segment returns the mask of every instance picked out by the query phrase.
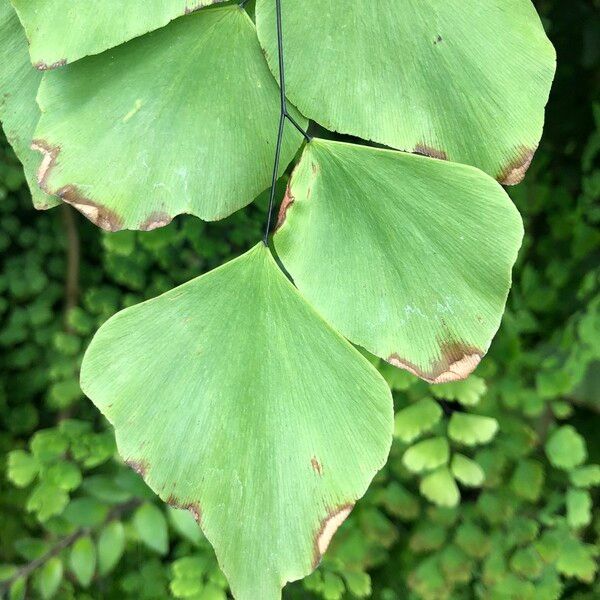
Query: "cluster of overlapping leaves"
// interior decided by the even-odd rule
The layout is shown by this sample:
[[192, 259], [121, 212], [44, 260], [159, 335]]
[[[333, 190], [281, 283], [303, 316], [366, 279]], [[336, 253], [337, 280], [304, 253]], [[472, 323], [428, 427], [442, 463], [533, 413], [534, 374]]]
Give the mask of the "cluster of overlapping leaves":
[[[324, 0], [309, 9], [284, 2], [289, 99], [301, 110], [289, 109], [303, 126], [304, 115], [326, 128], [431, 157], [315, 138], [305, 147], [283, 201], [274, 247], [301, 294], [283, 275], [268, 249], [260, 244], [230, 264], [112, 318], [95, 339], [83, 367], [82, 386], [116, 428], [119, 452], [165, 501], [200, 520], [237, 598], [277, 597], [281, 584], [302, 577], [316, 567], [335, 531], [385, 461], [391, 443], [392, 403], [388, 387], [368, 361], [378, 365], [400, 398], [394, 427], [402, 457], [386, 469], [418, 474], [421, 494], [438, 505], [438, 542], [455, 526], [458, 549], [463, 553], [481, 525], [452, 518], [461, 490], [493, 481], [487, 462], [472, 449], [493, 441], [502, 423], [497, 417], [472, 411], [486, 391], [482, 378], [463, 380], [478, 364], [499, 325], [522, 232], [519, 214], [494, 178], [509, 185], [521, 181], [542, 133], [543, 110], [554, 71], [554, 52], [529, 1], [512, 0], [510, 12], [496, 0], [458, 9], [451, 3], [424, 8], [401, 2], [346, 9]], [[174, 252], [190, 238], [170, 220], [184, 212], [209, 220], [223, 218], [251, 202], [269, 183], [278, 109], [277, 68], [274, 2], [258, 1], [256, 24], [236, 5], [199, 10], [198, 2], [131, 3], [117, 21], [114, 7], [70, 9], [55, 0], [33, 4], [13, 0], [19, 17], [5, 0], [1, 5], [4, 59], [2, 116], [8, 137], [23, 162], [38, 208], [68, 203], [106, 230], [168, 228], [146, 235], [126, 232], [107, 238], [118, 283], [148, 297], [184, 281], [170, 274], [147, 287], [149, 262], [140, 248], [156, 240], [164, 252]], [[103, 549], [124, 546], [127, 531], [113, 524], [131, 510], [133, 534], [163, 554], [169, 543], [163, 513], [134, 495], [127, 481], [116, 484], [113, 507], [84, 522], [68, 496], [80, 489], [100, 500], [97, 483], [85, 488], [80, 469], [97, 469], [113, 456], [112, 440], [77, 421], [64, 420], [57, 430], [35, 434], [28, 451], [11, 453], [10, 477], [23, 487], [37, 481], [27, 506], [44, 523], [56, 518], [63, 527], [72, 570], [82, 586], [118, 562], [99, 558]], [[69, 305], [67, 329], [49, 334], [64, 359], [53, 373], [50, 402], [69, 406], [80, 400], [75, 359], [85, 338], [120, 305], [99, 290], [100, 312]], [[174, 570], [173, 594], [221, 594], [225, 583], [206, 558], [186, 557]], [[329, 597], [347, 588], [359, 595], [367, 593], [366, 560], [356, 569], [334, 560], [306, 584]], [[595, 469], [575, 473], [584, 456], [571, 465], [570, 510], [585, 508]], [[438, 555], [416, 568], [410, 585], [425, 596], [435, 567], [449, 590]], [[411, 494], [396, 480], [375, 496], [373, 513]], [[59, 546], [38, 572], [59, 589], [63, 570]], [[554, 432], [546, 448], [550, 457], [580, 438], [569, 428]], [[281, 174], [299, 149], [303, 137], [294, 130], [284, 137]], [[549, 588], [556, 589], [568, 567], [535, 570]], [[17, 342], [30, 325], [21, 313], [13, 324]], [[24, 299], [46, 285], [43, 271], [29, 290], [22, 280]], [[368, 351], [362, 356], [325, 322]], [[15, 595], [27, 579], [12, 573]], [[396, 367], [440, 386], [432, 389]], [[303, 50], [319, 48], [318, 62]], [[34, 348], [20, 358], [30, 366]]]
[[[316, 573], [287, 590], [286, 597], [337, 599], [357, 597], [406, 598], [597, 598], [596, 576], [598, 517], [592, 492], [598, 483], [597, 388], [600, 277], [598, 267], [600, 217], [594, 204], [599, 189], [600, 171], [594, 166], [600, 144], [598, 129], [583, 149], [572, 145], [590, 123], [581, 115], [582, 126], [563, 137], [556, 132], [540, 155], [529, 182], [515, 190], [514, 197], [525, 218], [528, 231], [504, 325], [490, 355], [467, 381], [433, 386], [373, 358], [395, 394], [395, 437], [390, 460], [340, 531]], [[1, 573], [13, 598], [164, 598], [225, 599], [228, 587], [212, 552], [189, 512], [165, 507], [117, 455], [111, 428], [82, 396], [77, 384], [77, 371], [86, 345], [97, 327], [118, 310], [159, 294], [247, 249], [260, 234], [265, 201], [210, 227], [189, 216], [151, 233], [100, 234], [80, 218], [75, 220], [81, 263], [78, 291], [65, 308], [65, 274], [74, 243], [69, 219], [56, 211], [34, 216], [17, 163], [5, 151], [0, 162], [0, 244], [3, 256], [0, 284], [1, 401], [3, 469], [0, 491]], [[488, 428], [463, 427], [467, 415], [478, 416]], [[570, 97], [572, 87], [564, 83], [564, 95]]]

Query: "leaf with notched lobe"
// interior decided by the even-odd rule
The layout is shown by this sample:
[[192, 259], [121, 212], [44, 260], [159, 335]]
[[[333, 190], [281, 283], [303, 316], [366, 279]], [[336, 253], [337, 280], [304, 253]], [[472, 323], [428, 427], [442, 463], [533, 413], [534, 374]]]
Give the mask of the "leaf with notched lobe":
[[273, 238], [277, 253], [301, 292], [338, 331], [370, 352], [430, 382], [439, 383], [463, 379], [473, 371], [487, 350], [500, 324], [511, 282], [511, 273], [524, 233], [519, 213], [501, 186], [487, 175], [471, 167], [393, 151], [315, 139], [307, 147], [291, 179], [280, 213], [279, 229]]
[[36, 173], [38, 162], [38, 155], [30, 147], [36, 125], [40, 116], [40, 111], [36, 103], [36, 96], [42, 75], [33, 68], [29, 62], [27, 50], [27, 39], [15, 12], [8, 0], [0, 0], [0, 120], [6, 136], [23, 165], [26, 179], [31, 191], [34, 207], [41, 210], [50, 208], [60, 203], [59, 199], [46, 194], [39, 187], [36, 180]]
[[143, 34], [163, 27], [175, 18], [222, 0], [102, 0], [98, 2], [65, 0], [11, 0], [19, 15], [29, 38], [31, 62], [40, 70], [57, 68], [88, 55], [97, 54]]
[[266, 247], [260, 243], [247, 254], [166, 294], [117, 314], [98, 331], [85, 356], [81, 376], [82, 387], [115, 427], [119, 452], [166, 502], [192, 511], [213, 546], [237, 600], [275, 600], [286, 582], [302, 578], [316, 567], [330, 540], [387, 458], [393, 430], [392, 396], [382, 377], [363, 357], [316, 314], [279, 269]]
[[[476, 166], [506, 184], [516, 184], [523, 178], [541, 137], [546, 104], [556, 67], [555, 53], [530, 0], [374, 0], [359, 2], [341, 2], [337, 0], [282, 0], [286, 65], [286, 88], [288, 96], [303, 114], [331, 130], [354, 135], [399, 149]], [[278, 73], [274, 0], [257, 0], [256, 17], [259, 36], [272, 70]]]
[[[43, 115], [37, 128], [35, 146], [44, 156], [38, 175], [42, 188], [63, 198], [101, 227], [108, 230], [131, 229], [149, 230], [168, 224], [176, 214], [190, 213], [209, 221], [224, 218], [249, 203], [270, 184], [279, 110], [279, 89], [264, 60], [253, 25], [247, 14], [235, 5], [203, 10], [179, 19], [169, 25], [105, 53], [45, 74], [38, 96]], [[282, 173], [302, 142], [302, 135], [290, 127], [284, 138], [281, 165]]]

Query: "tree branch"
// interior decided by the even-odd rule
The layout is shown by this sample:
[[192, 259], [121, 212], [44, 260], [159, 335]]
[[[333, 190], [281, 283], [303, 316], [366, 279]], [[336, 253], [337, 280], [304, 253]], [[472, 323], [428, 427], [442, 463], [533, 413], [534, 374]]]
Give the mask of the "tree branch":
[[[11, 577], [0, 584], [0, 593], [4, 593], [8, 591], [13, 583], [19, 579], [28, 577], [37, 569], [44, 565], [47, 561], [61, 553], [65, 549], [69, 547], [73, 544], [80, 538], [90, 533], [92, 529], [88, 527], [84, 527], [77, 530], [68, 536], [58, 541], [50, 550], [40, 557], [24, 565], [15, 572]], [[135, 508], [141, 504], [140, 500], [134, 499], [115, 506], [109, 512], [106, 518], [102, 523], [102, 527], [112, 520]]]
[[61, 214], [66, 234], [67, 248], [67, 266], [65, 282], [65, 328], [69, 330], [67, 319], [70, 310], [78, 305], [79, 297], [80, 252], [80, 240], [73, 208], [64, 202], [61, 206]]

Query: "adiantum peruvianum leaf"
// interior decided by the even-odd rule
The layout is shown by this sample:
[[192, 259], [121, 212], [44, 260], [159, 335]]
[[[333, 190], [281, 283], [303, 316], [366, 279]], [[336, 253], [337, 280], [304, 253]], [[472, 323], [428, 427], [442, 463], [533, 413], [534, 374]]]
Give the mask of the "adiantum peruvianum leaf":
[[477, 462], [461, 454], [456, 453], [452, 458], [451, 469], [452, 473], [456, 479], [466, 486], [476, 487], [480, 486], [484, 482], [485, 476], [484, 472]]
[[382, 377], [361, 355], [318, 316], [279, 269], [266, 247], [261, 243], [245, 255], [166, 294], [117, 314], [98, 331], [85, 356], [80, 377], [83, 389], [114, 425], [120, 454], [144, 476], [153, 491], [170, 504], [192, 510], [214, 548], [237, 600], [279, 599], [281, 585], [306, 575], [316, 567], [332, 536], [387, 459], [394, 423], [391, 394]]
[[290, 182], [281, 210], [274, 243], [279, 256], [301, 292], [339, 332], [374, 354], [434, 384], [466, 378], [478, 364], [499, 327], [511, 281], [511, 271], [522, 241], [523, 227], [519, 213], [499, 184], [473, 167], [392, 151], [315, 139], [308, 144]]
[[449, 469], [445, 466], [425, 476], [420, 482], [420, 493], [430, 501], [440, 506], [453, 507], [457, 505], [460, 500], [460, 493], [457, 485]]
[[[237, 5], [202, 10], [174, 21], [167, 26], [100, 55], [88, 57], [69, 66], [45, 73], [37, 98], [43, 113], [35, 134], [34, 146], [45, 155], [38, 174], [40, 187], [70, 203], [98, 225], [108, 230], [133, 229], [149, 230], [168, 224], [175, 215], [189, 212], [205, 220], [221, 219], [250, 203], [270, 183], [279, 110], [279, 89], [265, 62], [250, 18]], [[302, 135], [292, 128], [286, 130], [281, 157], [281, 173], [301, 145]]]
[[452, 414], [448, 427], [448, 435], [454, 441], [469, 446], [473, 446], [490, 442], [494, 437], [498, 431], [499, 425], [496, 419], [484, 416], [457, 412]]
[[395, 417], [395, 428], [394, 435], [405, 443], [411, 443], [423, 433], [428, 431], [438, 423], [443, 415], [443, 411], [437, 402], [429, 398], [425, 398], [399, 411]]
[[[556, 68], [556, 55], [530, 0], [377, 0], [358, 2], [282, 0], [286, 59], [286, 87], [289, 98], [305, 115], [329, 129], [371, 140], [396, 148], [474, 165], [506, 184], [517, 184], [524, 176], [542, 134], [545, 107]], [[260, 39], [273, 72], [278, 73], [274, 0], [257, 0], [257, 26]]]
[[96, 54], [145, 33], [162, 27], [175, 18], [200, 8], [221, 1], [219, 0], [115, 0], [96, 2], [61, 0], [11, 0], [18, 13], [27, 33], [30, 43], [31, 61], [40, 71], [59, 67], [90, 54]]
[[29, 147], [41, 112], [36, 103], [36, 96], [42, 75], [33, 68], [29, 62], [26, 35], [9, 0], [0, 0], [0, 120], [7, 138], [24, 167], [25, 176], [31, 192], [34, 206], [39, 209], [51, 208], [59, 203], [59, 199], [46, 194], [37, 185], [37, 167], [39, 163], [39, 155]]
[[411, 471], [417, 473], [432, 470], [448, 463], [449, 455], [449, 445], [446, 437], [436, 437], [420, 441], [407, 449], [403, 456], [402, 463]]

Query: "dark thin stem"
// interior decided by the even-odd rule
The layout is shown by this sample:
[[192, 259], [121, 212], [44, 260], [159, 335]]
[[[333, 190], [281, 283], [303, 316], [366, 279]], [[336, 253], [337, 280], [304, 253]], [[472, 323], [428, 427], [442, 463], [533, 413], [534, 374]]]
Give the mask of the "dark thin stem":
[[280, 91], [280, 117], [271, 187], [270, 192], [267, 221], [263, 241], [265, 245], [268, 245], [268, 240], [271, 229], [272, 216], [276, 190], [276, 186], [279, 170], [283, 137], [286, 119], [302, 134], [307, 142], [312, 141], [309, 135], [288, 112], [286, 96], [284, 59], [282, 21], [281, 0], [275, 0], [276, 8], [279, 77]]
[[67, 320], [70, 310], [77, 306], [79, 299], [80, 250], [80, 243], [78, 230], [73, 208], [67, 204], [63, 203], [61, 207], [63, 221], [65, 229], [67, 241], [67, 267], [65, 281], [65, 326], [68, 332], [69, 328]]
[[[28, 578], [34, 571], [42, 566], [52, 558], [58, 555], [65, 549], [74, 544], [77, 540], [91, 532], [90, 527], [85, 527], [77, 530], [68, 536], [58, 541], [50, 550], [40, 557], [28, 563], [19, 569], [8, 579], [3, 582], [0, 586], [0, 592], [7, 591], [14, 582], [21, 578]], [[135, 508], [141, 504], [141, 500], [135, 499], [116, 506], [110, 510], [106, 518], [103, 522], [103, 525], [108, 523], [112, 520]]]
[[274, 165], [269, 200], [267, 220], [263, 241], [266, 247], [268, 244], [268, 240], [271, 227], [272, 215], [276, 189], [276, 185], [279, 169], [282, 142], [285, 123], [285, 113], [280, 115], [279, 127]]

